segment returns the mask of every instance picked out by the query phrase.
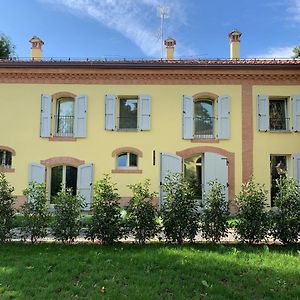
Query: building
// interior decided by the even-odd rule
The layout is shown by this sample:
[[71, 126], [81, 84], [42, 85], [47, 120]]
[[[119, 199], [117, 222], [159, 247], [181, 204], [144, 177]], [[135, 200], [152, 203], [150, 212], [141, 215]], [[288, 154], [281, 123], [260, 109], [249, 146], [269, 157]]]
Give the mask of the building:
[[300, 181], [300, 60], [294, 59], [271, 60], [239, 59], [240, 32], [234, 31], [229, 34], [231, 58], [222, 60], [174, 60], [175, 40], [170, 38], [165, 41], [167, 49], [167, 59], [162, 60], [106, 61], [74, 61], [42, 60], [43, 41], [36, 37], [32, 37], [32, 59], [28, 61], [14, 59], [0, 60], [0, 104], [1, 110], [0, 127], [0, 171], [7, 173], [7, 178], [15, 188], [18, 207], [27, 200], [21, 194], [29, 181], [46, 182], [51, 206], [51, 198], [58, 190], [61, 182], [83, 194], [89, 210], [92, 197], [92, 184], [105, 173], [110, 174], [118, 186], [122, 204], [127, 203], [131, 194], [127, 185], [150, 178], [154, 190], [159, 191], [167, 171], [182, 171], [194, 180], [200, 198], [211, 179], [218, 178], [226, 187], [226, 195], [230, 200], [230, 210], [234, 211], [234, 195], [240, 190], [241, 184], [249, 179], [252, 174], [258, 182], [263, 183], [270, 192], [270, 205], [274, 188], [274, 179], [284, 172]]

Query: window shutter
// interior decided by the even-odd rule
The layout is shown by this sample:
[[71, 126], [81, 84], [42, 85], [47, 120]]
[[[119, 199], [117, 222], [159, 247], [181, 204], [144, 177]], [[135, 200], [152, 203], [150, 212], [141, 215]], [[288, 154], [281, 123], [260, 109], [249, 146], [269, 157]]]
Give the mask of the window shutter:
[[40, 124], [40, 136], [43, 137], [50, 137], [51, 135], [51, 100], [52, 100], [51, 96], [43, 94], [41, 96], [41, 105]]
[[83, 95], [81, 96], [77, 96], [75, 99], [75, 107], [74, 126], [74, 137], [86, 137], [86, 125], [87, 121], [86, 117], [87, 113], [87, 97]]
[[147, 95], [140, 95], [139, 98], [138, 109], [139, 107], [139, 113], [138, 126], [139, 130], [150, 130], [150, 125], [151, 125], [150, 121], [151, 111], [151, 96]]
[[84, 210], [90, 210], [91, 206], [92, 199], [93, 181], [93, 164], [83, 164], [78, 167], [78, 171], [77, 184], [78, 193], [83, 196], [84, 202], [85, 205]]
[[45, 182], [45, 166], [37, 163], [31, 163], [29, 166], [29, 178], [28, 182], [35, 182], [39, 184]]
[[300, 95], [296, 95], [292, 97], [293, 101], [293, 130], [296, 131], [300, 131]]
[[293, 155], [294, 167], [294, 177], [297, 181], [299, 186], [300, 186], [300, 154], [295, 154]]
[[108, 130], [115, 130], [115, 114], [116, 100], [116, 96], [114, 95], [106, 95], [105, 98], [105, 129]]
[[184, 94], [183, 98], [183, 102], [182, 121], [182, 135], [183, 139], [192, 139], [193, 137], [193, 121], [194, 109], [194, 105], [193, 98], [190, 96], [185, 96]]
[[229, 139], [230, 137], [230, 97], [228, 96], [220, 96], [218, 99], [218, 138], [221, 139]]
[[269, 100], [267, 95], [258, 95], [257, 98], [257, 127], [258, 131], [268, 131], [269, 129]]

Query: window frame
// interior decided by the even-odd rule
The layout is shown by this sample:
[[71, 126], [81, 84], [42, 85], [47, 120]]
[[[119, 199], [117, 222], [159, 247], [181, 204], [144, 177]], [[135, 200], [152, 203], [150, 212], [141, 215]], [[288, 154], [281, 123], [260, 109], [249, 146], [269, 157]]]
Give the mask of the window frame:
[[[139, 129], [139, 104], [140, 106], [139, 96], [137, 95], [119, 95], [115, 98], [117, 99], [116, 111], [117, 109], [116, 116], [116, 120], [115, 118], [117, 132], [118, 131], [138, 131]], [[121, 100], [136, 100], [137, 104], [136, 121], [136, 128], [125, 128], [120, 127], [121, 116], [120, 112], [121, 108]]]
[[13, 156], [17, 155], [16, 154], [15, 150], [9, 147], [0, 145], [0, 151], [3, 151], [5, 153], [2, 159], [3, 160], [6, 160], [6, 153], [10, 153], [11, 158], [10, 156], [11, 163], [10, 165], [2, 164], [2, 161], [0, 163], [0, 172], [5, 173], [11, 173], [15, 172], [15, 169], [13, 167]]
[[[54, 120], [54, 124], [52, 125], [52, 129], [54, 126], [54, 130], [53, 130], [55, 139], [56, 138], [72, 138], [74, 137], [74, 133], [75, 115], [75, 97], [69, 96], [62, 96], [60, 97], [55, 99], [55, 105], [54, 109], [55, 111]], [[63, 134], [59, 133], [59, 128], [60, 108], [60, 104], [64, 101], [68, 101], [73, 103], [73, 116], [70, 116], [73, 118], [72, 125], [72, 132], [65, 134]]]
[[[138, 169], [139, 165], [139, 158], [138, 154], [137, 154], [133, 152], [120, 152], [116, 157], [116, 168], [119, 169]], [[118, 160], [121, 155], [123, 155], [126, 154], [126, 166], [120, 166]], [[133, 155], [136, 157], [136, 162], [137, 162], [136, 166], [131, 166], [130, 163], [130, 156]]]
[[[289, 97], [271, 96], [269, 96], [268, 99], [269, 117], [269, 131], [272, 132], [290, 132], [291, 130], [290, 121], [289, 104]], [[270, 111], [271, 101], [284, 101], [284, 113], [285, 125], [284, 125], [286, 129], [277, 129], [271, 128], [271, 115]]]

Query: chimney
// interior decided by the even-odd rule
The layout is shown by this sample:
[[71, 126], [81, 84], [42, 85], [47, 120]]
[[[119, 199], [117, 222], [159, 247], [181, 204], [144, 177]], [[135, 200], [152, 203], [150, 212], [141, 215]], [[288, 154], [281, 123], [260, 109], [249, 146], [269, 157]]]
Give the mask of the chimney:
[[242, 34], [241, 32], [240, 32], [236, 29], [233, 30], [233, 31], [228, 34], [228, 36], [230, 40], [230, 59], [240, 59], [240, 38]]
[[32, 44], [31, 51], [31, 58], [32, 60], [41, 61], [42, 57], [42, 47], [44, 44], [44, 43], [39, 37], [35, 36], [33, 36], [30, 40], [29, 42]]
[[176, 44], [176, 40], [172, 39], [174, 38], [169, 37], [164, 41], [164, 45], [166, 46], [166, 59], [169, 60], [170, 60], [174, 59], [174, 47]]

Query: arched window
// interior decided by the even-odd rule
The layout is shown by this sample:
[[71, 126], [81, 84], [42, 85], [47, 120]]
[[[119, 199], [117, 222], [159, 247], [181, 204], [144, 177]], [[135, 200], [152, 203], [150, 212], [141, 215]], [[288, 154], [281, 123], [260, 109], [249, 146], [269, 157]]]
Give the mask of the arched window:
[[12, 152], [11, 152], [8, 150], [0, 149], [0, 167], [5, 168], [11, 168], [12, 166]]
[[129, 152], [123, 152], [125, 153], [120, 153], [117, 157], [117, 168], [137, 168], [138, 166], [138, 157], [136, 154]]
[[74, 99], [69, 97], [62, 97], [57, 100], [56, 125], [55, 123], [56, 129], [56, 136], [68, 137], [72, 137], [74, 134]]
[[195, 138], [213, 138], [214, 136], [214, 118], [215, 120], [214, 113], [214, 101], [213, 101], [209, 99], [196, 99], [194, 105], [194, 134]]

